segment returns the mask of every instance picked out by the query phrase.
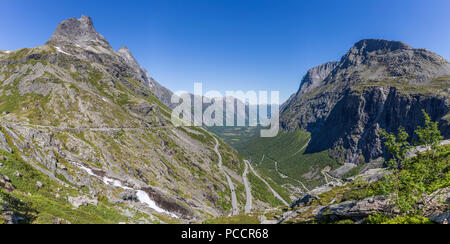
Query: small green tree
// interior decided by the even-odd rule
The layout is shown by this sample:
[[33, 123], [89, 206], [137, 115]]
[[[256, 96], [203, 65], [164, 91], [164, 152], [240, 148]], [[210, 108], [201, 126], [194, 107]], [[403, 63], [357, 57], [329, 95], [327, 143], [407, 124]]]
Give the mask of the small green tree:
[[385, 146], [388, 152], [393, 158], [386, 163], [388, 167], [393, 173], [392, 178], [389, 176], [387, 179], [389, 184], [385, 186], [386, 191], [390, 191], [391, 186], [394, 185], [394, 189], [396, 201], [396, 203], [399, 207], [401, 205], [400, 192], [400, 172], [402, 169], [402, 163], [406, 158], [409, 151], [411, 147], [410, 143], [407, 141], [409, 136], [407, 132], [401, 126], [397, 135], [393, 133], [389, 133], [382, 129], [381, 134], [385, 142]]
[[425, 120], [425, 127], [418, 126], [417, 130], [415, 132], [419, 138], [418, 145], [419, 146], [424, 146], [428, 150], [432, 149], [431, 150], [433, 153], [433, 157], [434, 157], [439, 146], [440, 141], [444, 139], [440, 132], [438, 128], [438, 122], [433, 122], [430, 117], [425, 111], [426, 110], [422, 110]]
[[407, 155], [411, 148], [411, 144], [407, 141], [409, 137], [408, 133], [406, 132], [404, 128], [400, 127], [397, 136], [393, 133], [389, 133], [382, 129], [381, 130], [381, 134], [385, 142], [384, 144], [388, 152], [392, 157], [387, 166], [392, 169], [397, 170], [401, 170], [402, 162], [406, 159]]
[[427, 113], [423, 111], [425, 119], [425, 127], [420, 127], [415, 131], [419, 139], [418, 145], [424, 146], [428, 150], [419, 154], [414, 157], [408, 157], [408, 154], [411, 150], [411, 146], [407, 141], [408, 135], [402, 127], [397, 135], [382, 130], [381, 133], [385, 142], [385, 146], [392, 158], [388, 163], [389, 170], [393, 173], [386, 176], [384, 182], [380, 184], [381, 193], [388, 194], [394, 193], [396, 206], [402, 213], [412, 215], [420, 213], [419, 209], [414, 207], [420, 202], [424, 202], [426, 194], [446, 187], [450, 185], [450, 177], [449, 148], [439, 147], [440, 142], [443, 138], [440, 133], [437, 122], [432, 122], [430, 117]]

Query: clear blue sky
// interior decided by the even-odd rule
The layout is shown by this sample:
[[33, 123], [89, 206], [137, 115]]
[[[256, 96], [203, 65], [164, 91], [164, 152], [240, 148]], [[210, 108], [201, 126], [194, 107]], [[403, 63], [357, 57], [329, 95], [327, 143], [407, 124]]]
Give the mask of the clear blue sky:
[[148, 69], [153, 77], [171, 90], [184, 90], [193, 91], [193, 82], [203, 82], [207, 90], [280, 90], [283, 101], [297, 91], [301, 78], [308, 69], [325, 62], [338, 60], [355, 42], [365, 38], [379, 38], [403, 41], [415, 47], [427, 48], [450, 60], [450, 0], [342, 0], [338, 1], [264, 0], [215, 0], [99, 1], [1, 0], [0, 5], [0, 49], [12, 50], [41, 45], [47, 41], [60, 21], [85, 14], [92, 17], [97, 31], [106, 37], [115, 49], [123, 45], [128, 46], [142, 66]]

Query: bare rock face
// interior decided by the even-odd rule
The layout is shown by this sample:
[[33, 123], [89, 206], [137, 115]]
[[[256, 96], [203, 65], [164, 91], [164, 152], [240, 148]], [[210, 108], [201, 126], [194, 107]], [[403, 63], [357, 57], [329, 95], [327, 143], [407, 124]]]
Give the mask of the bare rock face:
[[173, 107], [173, 104], [171, 103], [171, 99], [173, 92], [166, 88], [161, 85], [153, 79], [145, 68], [141, 67], [131, 52], [127, 47], [121, 47], [116, 53], [125, 60], [126, 64], [134, 70], [145, 83], [149, 87], [152, 89], [154, 95], [158, 98], [165, 104], [170, 107]]
[[1, 149], [8, 152], [12, 152], [12, 150], [9, 146], [3, 133], [1, 131], [0, 134], [0, 149]]
[[450, 138], [450, 124], [449, 120], [450, 108], [450, 63], [438, 55], [424, 49], [415, 49], [403, 43], [383, 40], [363, 40], [355, 44], [345, 56], [338, 63], [328, 63], [310, 70], [304, 78], [299, 91], [294, 95], [282, 106], [281, 125], [285, 130], [294, 130], [298, 128], [311, 132], [312, 136], [311, 142], [307, 149], [307, 153], [311, 153], [329, 150], [333, 156], [339, 157], [346, 162], [358, 165], [385, 156], [379, 131], [380, 127], [390, 132], [395, 131], [401, 126], [412, 136], [416, 127], [423, 124], [422, 108], [429, 113], [433, 120], [440, 122], [440, 130], [446, 138]]
[[351, 201], [345, 202], [335, 205], [330, 206], [328, 209], [329, 213], [336, 216], [344, 218], [362, 217], [366, 217], [373, 214], [380, 213], [389, 213], [392, 211], [391, 206], [392, 208], [391, 199], [381, 196], [379, 197], [373, 197], [358, 201]]
[[95, 46], [100, 46], [108, 50], [112, 50], [110, 45], [103, 36], [96, 32], [91, 18], [83, 15], [80, 19], [72, 18], [64, 21], [59, 24], [50, 40], [49, 39], [48, 44], [56, 45], [61, 44], [65, 45], [69, 44], [82, 47]]
[[329, 74], [337, 67], [339, 63], [337, 62], [329, 62], [318, 66], [309, 70], [303, 79], [301, 83], [300, 92], [302, 93], [306, 93], [317, 87], [323, 85], [322, 83]]
[[129, 49], [126, 47], [121, 47], [117, 52], [117, 54], [123, 58], [129, 66], [133, 68], [136, 72], [142, 72], [142, 68], [141, 68], [136, 60]]

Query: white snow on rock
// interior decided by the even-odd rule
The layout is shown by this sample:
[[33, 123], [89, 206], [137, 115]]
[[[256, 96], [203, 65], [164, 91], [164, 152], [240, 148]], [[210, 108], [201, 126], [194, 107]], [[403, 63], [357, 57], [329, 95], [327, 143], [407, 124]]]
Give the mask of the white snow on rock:
[[95, 175], [91, 169], [79, 164], [77, 164], [78, 167], [86, 172], [90, 175], [96, 177], [98, 176], [96, 175]]
[[118, 180], [111, 179], [106, 177], [104, 177], [103, 180], [104, 183], [108, 185], [111, 185], [115, 187], [124, 189], [125, 190], [134, 190], [134, 189], [129, 187], [123, 186], [123, 184]]
[[141, 190], [138, 190], [137, 193], [137, 197], [139, 201], [147, 205], [154, 210], [159, 213], [164, 213], [174, 218], [178, 218], [178, 216], [163, 209], [157, 206], [156, 202], [151, 199], [147, 193]]
[[59, 47], [55, 47], [58, 52], [71, 56], [72, 56], [72, 55], [64, 51]]
[[[146, 192], [141, 190], [136, 190], [138, 199], [141, 203], [145, 204], [152, 209], [159, 213], [167, 214], [168, 215], [174, 218], [179, 218], [178, 216], [157, 206], [156, 202], [152, 200]], [[106, 185], [109, 185], [126, 190], [135, 190], [135, 189], [128, 187], [124, 186], [121, 181], [113, 179], [107, 177], [103, 177], [102, 180]], [[80, 164], [76, 164], [79, 168], [85, 171], [90, 175], [97, 178], [102, 178], [95, 174], [94, 174], [92, 170]]]

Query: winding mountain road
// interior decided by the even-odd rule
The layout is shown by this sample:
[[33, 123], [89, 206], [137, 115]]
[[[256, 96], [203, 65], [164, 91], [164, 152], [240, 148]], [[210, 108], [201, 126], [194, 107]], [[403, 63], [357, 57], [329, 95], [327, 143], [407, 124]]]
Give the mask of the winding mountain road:
[[280, 171], [279, 170], [278, 166], [278, 162], [274, 160], [269, 157], [265, 157], [274, 162], [276, 172], [278, 173], [281, 178], [285, 179], [289, 179], [294, 181], [301, 185], [306, 191], [307, 192], [311, 191], [304, 185], [304, 183], [283, 173]]
[[308, 139], [310, 140], [298, 151], [294, 154], [292, 155], [295, 156], [296, 155], [305, 149], [310, 143], [312, 139]]
[[249, 161], [245, 160], [244, 162], [248, 165], [253, 174], [258, 177], [261, 181], [265, 183], [270, 190], [276, 198], [280, 200], [284, 205], [289, 206], [289, 204], [273, 189], [267, 181], [263, 178], [254, 170]]
[[215, 140], [216, 144], [214, 150], [218, 156], [219, 160], [219, 168], [225, 176], [226, 177], [231, 191], [232, 205], [232, 215], [236, 215], [239, 214], [239, 211], [237, 199], [235, 189], [232, 181], [230, 177], [223, 168], [222, 165], [222, 157], [219, 151], [219, 146], [220, 146], [219, 142], [215, 136], [213, 136]]
[[247, 176], [248, 172], [248, 165], [245, 161], [244, 163], [245, 165], [245, 169], [243, 175], [243, 181], [245, 186], [246, 192], [246, 199], [247, 199], [245, 207], [245, 212], [246, 214], [251, 213], [252, 208], [252, 204], [253, 198], [251, 192], [251, 188], [249, 184]]

